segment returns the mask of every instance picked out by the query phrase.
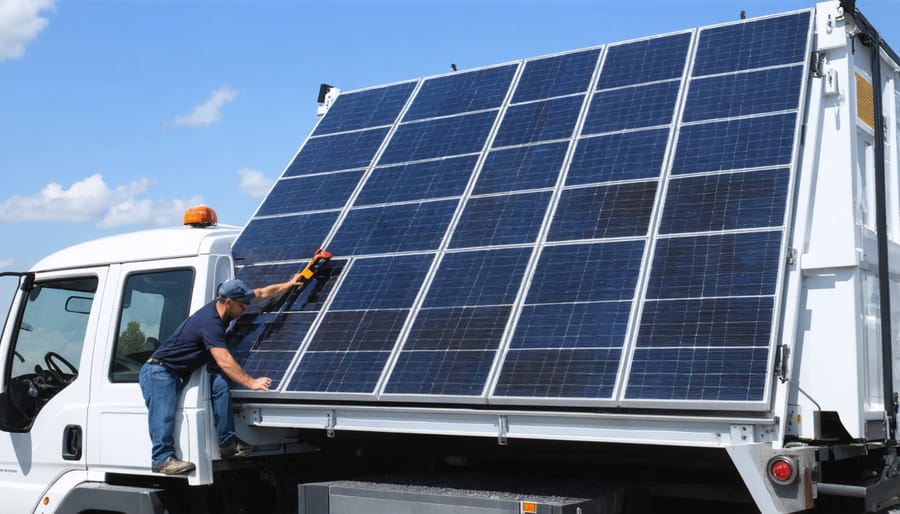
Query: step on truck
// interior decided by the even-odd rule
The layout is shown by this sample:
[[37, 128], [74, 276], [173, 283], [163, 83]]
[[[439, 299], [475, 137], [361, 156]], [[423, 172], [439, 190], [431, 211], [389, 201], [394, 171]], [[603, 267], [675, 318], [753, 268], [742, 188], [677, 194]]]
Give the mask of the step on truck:
[[[188, 211], [186, 226], [107, 237], [55, 252], [26, 271], [1, 274], [15, 289], [0, 341], [0, 511], [16, 513], [138, 512], [300, 512], [305, 514], [383, 512], [631, 513], [636, 512], [880, 512], [900, 504], [897, 428], [900, 278], [900, 58], [853, 3], [832, 1], [803, 9], [351, 91], [322, 86], [319, 121], [245, 227], [218, 226], [209, 207]], [[228, 331], [233, 355], [250, 374], [273, 379], [271, 391], [233, 390], [238, 436], [254, 445], [250, 458], [224, 461], [218, 455], [205, 369], [192, 374], [178, 402], [177, 454], [197, 469], [177, 478], [152, 473], [146, 412], [138, 384], [139, 368], [184, 318], [213, 298], [218, 285], [235, 276], [255, 286], [282, 280], [303, 267], [322, 248], [333, 254], [302, 288], [272, 302], [251, 305]]]

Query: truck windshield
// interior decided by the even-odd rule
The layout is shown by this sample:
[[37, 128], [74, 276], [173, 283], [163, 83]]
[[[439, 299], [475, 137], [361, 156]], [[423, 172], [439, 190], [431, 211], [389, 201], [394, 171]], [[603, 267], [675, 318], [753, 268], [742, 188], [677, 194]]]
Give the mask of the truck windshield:
[[97, 278], [78, 279], [39, 283], [35, 285], [29, 296], [15, 342], [11, 378], [34, 372], [35, 364], [45, 368], [55, 366], [46, 364], [47, 352], [53, 352], [74, 366], [78, 366], [83, 346], [89, 311], [97, 285]]
[[20, 320], [12, 337], [12, 346], [7, 357], [6, 385], [0, 396], [0, 428], [7, 431], [24, 432], [29, 430], [33, 421], [46, 403], [67, 386], [77, 379], [89, 316], [98, 283], [96, 276], [70, 279], [49, 281], [36, 283], [28, 294]]

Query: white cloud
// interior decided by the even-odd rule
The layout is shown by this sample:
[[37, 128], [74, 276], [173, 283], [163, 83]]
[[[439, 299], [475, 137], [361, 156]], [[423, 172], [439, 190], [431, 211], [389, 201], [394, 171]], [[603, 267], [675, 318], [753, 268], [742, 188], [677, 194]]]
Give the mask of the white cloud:
[[15, 262], [15, 259], [4, 259], [0, 260], [0, 270], [10, 269]]
[[183, 216], [186, 209], [203, 203], [203, 198], [198, 196], [187, 200], [174, 199], [164, 200], [156, 200], [128, 198], [123, 201], [110, 206], [104, 218], [98, 223], [98, 227], [113, 227], [134, 224], [156, 226], [171, 226], [180, 224], [183, 220]]
[[221, 110], [224, 105], [237, 97], [238, 93], [237, 91], [227, 86], [223, 86], [213, 92], [209, 98], [201, 104], [194, 108], [192, 113], [176, 116], [173, 122], [176, 125], [181, 125], [193, 127], [200, 127], [207, 126], [219, 120], [221, 116]]
[[41, 16], [42, 11], [54, 8], [54, 0], [0, 0], [0, 61], [19, 58], [24, 54], [26, 47], [48, 23], [47, 19]]
[[181, 222], [184, 210], [189, 206], [202, 203], [202, 198], [196, 197], [186, 200], [174, 199], [158, 200], [142, 199], [138, 197], [149, 191], [154, 185], [150, 179], [142, 178], [129, 184], [111, 188], [100, 174], [95, 174], [65, 188], [57, 183], [50, 183], [39, 192], [31, 195], [17, 195], [0, 203], [0, 222], [55, 221], [80, 222], [94, 222], [101, 227], [112, 227], [126, 225], [149, 225], [153, 226], [176, 225]]
[[262, 198], [268, 193], [272, 186], [275, 180], [265, 176], [262, 172], [249, 168], [243, 168], [238, 171], [240, 178], [240, 190], [251, 197], [256, 198]]

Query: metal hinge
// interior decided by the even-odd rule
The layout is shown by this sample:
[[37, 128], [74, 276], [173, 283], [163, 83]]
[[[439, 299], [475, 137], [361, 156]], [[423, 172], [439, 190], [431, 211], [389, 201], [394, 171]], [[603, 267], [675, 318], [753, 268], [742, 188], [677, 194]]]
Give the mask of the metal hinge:
[[498, 417], [498, 445], [507, 445], [508, 421], [506, 416], [502, 415]]
[[782, 383], [787, 381], [786, 371], [787, 363], [790, 354], [790, 350], [785, 344], [781, 344], [776, 347], [774, 374]]
[[790, 248], [787, 253], [786, 262], [788, 266], [792, 266], [796, 263], [797, 259], [798, 251], [794, 248]]
[[336, 416], [334, 411], [329, 411], [327, 414], [327, 420], [325, 430], [326, 428], [326, 434], [328, 438], [334, 438], [335, 436]]
[[824, 74], [823, 72], [825, 57], [825, 53], [816, 51], [811, 53], [811, 62], [810, 71], [813, 77], [818, 78], [822, 78]]

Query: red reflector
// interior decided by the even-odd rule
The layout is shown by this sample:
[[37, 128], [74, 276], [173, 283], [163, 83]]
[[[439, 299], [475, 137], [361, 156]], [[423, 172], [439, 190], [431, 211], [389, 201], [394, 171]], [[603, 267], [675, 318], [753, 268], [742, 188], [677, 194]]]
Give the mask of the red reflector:
[[779, 460], [773, 463], [771, 468], [771, 472], [774, 478], [780, 481], [785, 481], [791, 478], [793, 470], [791, 468], [790, 464], [784, 461]]

